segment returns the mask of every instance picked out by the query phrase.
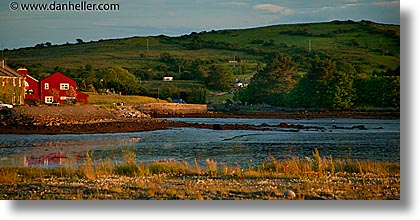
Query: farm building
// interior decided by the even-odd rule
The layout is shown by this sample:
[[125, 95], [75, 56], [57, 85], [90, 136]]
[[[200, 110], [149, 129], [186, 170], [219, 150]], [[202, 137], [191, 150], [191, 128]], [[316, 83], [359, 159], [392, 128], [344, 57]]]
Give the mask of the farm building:
[[57, 72], [44, 79], [39, 81], [28, 74], [28, 70], [25, 68], [20, 68], [16, 71], [24, 78], [24, 99], [29, 100], [38, 100], [47, 104], [58, 103], [63, 104], [67, 102], [71, 103], [76, 101], [84, 104], [88, 104], [88, 95], [77, 91], [77, 83], [73, 80], [61, 73]]
[[25, 78], [20, 74], [5, 64], [5, 61], [2, 57], [0, 67], [0, 100], [6, 103], [16, 105], [20, 105], [24, 104], [25, 88]]
[[88, 104], [88, 95], [77, 91], [77, 86], [76, 82], [63, 74], [59, 72], [53, 74], [40, 81], [39, 86], [39, 99], [45, 103], [48, 104], [54, 103], [58, 103], [63, 104], [67, 102], [79, 102], [84, 104]]

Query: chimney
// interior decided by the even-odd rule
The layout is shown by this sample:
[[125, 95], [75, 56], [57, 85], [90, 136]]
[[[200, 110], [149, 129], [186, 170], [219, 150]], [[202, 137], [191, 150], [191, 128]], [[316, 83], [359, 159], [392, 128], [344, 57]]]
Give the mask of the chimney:
[[28, 70], [26, 68], [22, 68], [22, 67], [18, 69], [17, 68], [17, 72], [23, 76], [26, 77], [28, 73]]
[[5, 50], [2, 50], [1, 55], [1, 68], [3, 68], [4, 70], [5, 66], [4, 51]]

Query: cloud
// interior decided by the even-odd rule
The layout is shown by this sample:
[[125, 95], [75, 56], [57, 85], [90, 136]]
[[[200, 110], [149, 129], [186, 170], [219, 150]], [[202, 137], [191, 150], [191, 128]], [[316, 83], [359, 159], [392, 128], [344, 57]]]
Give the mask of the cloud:
[[252, 7], [257, 10], [262, 10], [274, 13], [288, 14], [287, 15], [295, 13], [295, 11], [286, 7], [278, 6], [280, 5], [268, 4], [258, 4], [260, 5], [256, 5]]
[[243, 2], [223, 2], [222, 4], [226, 6], [244, 6], [248, 5], [247, 3]]
[[371, 3], [372, 5], [384, 7], [391, 7], [398, 6], [400, 5], [400, 1], [383, 1], [381, 2], [375, 2]]

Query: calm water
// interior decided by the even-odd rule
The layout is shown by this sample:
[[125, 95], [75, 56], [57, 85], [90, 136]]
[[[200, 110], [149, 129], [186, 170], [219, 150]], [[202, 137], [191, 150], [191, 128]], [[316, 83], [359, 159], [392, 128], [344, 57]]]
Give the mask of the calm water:
[[[275, 129], [267, 131], [237, 130], [217, 130], [186, 128], [178, 128], [157, 131], [110, 134], [92, 134], [74, 135], [70, 134], [54, 135], [10, 135], [0, 134], [0, 166], [37, 166], [46, 167], [70, 164], [83, 164], [88, 151], [94, 160], [107, 158], [113, 161], [123, 161], [124, 151], [131, 151], [136, 153], [136, 160], [145, 162], [173, 158], [179, 160], [185, 160], [193, 164], [195, 159], [203, 164], [206, 158], [231, 165], [249, 166], [257, 164], [271, 156], [277, 159], [281, 159], [296, 156], [311, 156], [313, 149], [318, 148], [322, 157], [330, 155], [336, 158], [378, 161], [400, 161], [400, 120], [352, 119], [333, 119], [293, 120], [270, 119], [196, 118], [175, 118], [169, 120], [175, 120], [189, 122], [226, 124], [253, 124], [258, 125], [264, 123], [275, 125], [282, 123], [297, 124], [324, 127], [325, 131], [317, 130], [291, 132]], [[364, 125], [368, 130], [333, 129], [333, 125], [347, 128], [357, 125]]]

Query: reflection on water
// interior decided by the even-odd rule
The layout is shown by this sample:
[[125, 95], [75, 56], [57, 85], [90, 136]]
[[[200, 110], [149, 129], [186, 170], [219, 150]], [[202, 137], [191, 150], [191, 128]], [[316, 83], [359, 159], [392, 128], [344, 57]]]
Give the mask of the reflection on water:
[[[70, 134], [56, 135], [0, 135], [0, 166], [35, 166], [46, 167], [73, 164], [83, 164], [88, 151], [94, 160], [107, 158], [113, 161], [122, 161], [124, 156], [124, 150], [136, 152], [136, 160], [145, 162], [173, 158], [179, 160], [185, 160], [192, 163], [196, 160], [204, 164], [206, 158], [231, 165], [238, 165], [245, 166], [259, 164], [264, 160], [271, 156], [277, 159], [289, 158], [295, 156], [311, 156], [313, 150], [317, 148], [323, 156], [331, 155], [335, 158], [380, 161], [400, 161], [400, 127], [399, 120], [345, 119], [283, 120], [275, 119], [193, 119], [174, 119], [192, 122], [214, 123], [259, 124], [266, 123], [272, 125], [283, 123], [301, 124], [307, 126], [321, 126], [327, 129], [322, 131], [313, 130], [309, 131], [287, 132], [274, 130], [264, 131], [242, 130], [215, 130], [188, 128], [177, 128], [158, 131], [111, 134], [94, 134], [74, 135]], [[364, 125], [368, 130], [355, 130], [331, 129], [335, 126], [350, 127], [356, 125]]]

